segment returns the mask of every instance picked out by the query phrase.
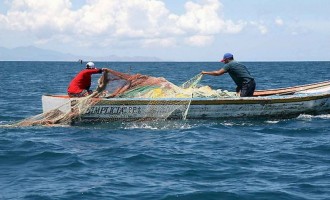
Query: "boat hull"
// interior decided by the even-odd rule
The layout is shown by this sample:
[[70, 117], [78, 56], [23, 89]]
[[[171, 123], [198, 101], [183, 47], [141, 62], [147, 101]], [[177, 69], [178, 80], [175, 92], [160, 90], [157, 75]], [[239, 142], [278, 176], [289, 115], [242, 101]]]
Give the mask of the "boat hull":
[[[98, 103], [90, 107], [80, 116], [79, 120], [90, 121], [129, 120], [158, 119], [212, 119], [235, 118], [258, 118], [262, 117], [273, 118], [287, 118], [297, 116], [301, 114], [314, 114], [329, 113], [330, 109], [330, 93], [315, 93], [311, 94], [303, 94], [279, 96], [279, 95], [259, 97], [247, 97], [223, 98], [219, 99], [203, 98], [183, 99], [185, 98], [169, 99], [146, 99], [134, 98], [128, 99], [124, 98], [98, 99]], [[43, 111], [46, 112], [58, 108], [63, 112], [70, 112], [71, 107], [80, 99], [74, 98], [68, 98], [67, 96], [45, 95], [42, 97]]]

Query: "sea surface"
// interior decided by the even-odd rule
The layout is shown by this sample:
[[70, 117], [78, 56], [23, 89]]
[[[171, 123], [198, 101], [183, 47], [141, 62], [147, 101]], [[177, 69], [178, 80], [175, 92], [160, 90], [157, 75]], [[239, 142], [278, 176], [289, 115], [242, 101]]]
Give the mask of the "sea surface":
[[[156, 199], [223, 200], [230, 199], [323, 200], [330, 199], [330, 114], [316, 116], [304, 115], [291, 119], [281, 119], [271, 120], [262, 118], [251, 120], [246, 119], [216, 120], [177, 120], [146, 122], [119, 122], [50, 127], [41, 126], [9, 128], [0, 127], [0, 199], [29, 199], [34, 200], [43, 199]], [[42, 113], [41, 98], [42, 94], [56, 94], [65, 93], [69, 82], [84, 66], [77, 62], [0, 62], [0, 126]], [[330, 62], [244, 62], [256, 80], [258, 90], [292, 86], [330, 80]], [[96, 62], [97, 67], [108, 67], [122, 72], [143, 74], [165, 78], [178, 85], [186, 81], [203, 70], [216, 70], [222, 67], [222, 63], [214, 62], [101, 62]], [[200, 84], [233, 91], [236, 87], [228, 74], [218, 77], [204, 76]], [[93, 89], [99, 76], [93, 75]]]

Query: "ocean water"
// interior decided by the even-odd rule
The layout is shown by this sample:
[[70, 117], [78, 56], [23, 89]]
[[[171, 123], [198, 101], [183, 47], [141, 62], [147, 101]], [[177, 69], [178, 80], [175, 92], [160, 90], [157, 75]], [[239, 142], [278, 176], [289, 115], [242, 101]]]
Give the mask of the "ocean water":
[[[330, 114], [316, 116], [302, 115], [296, 118], [271, 120], [267, 119], [197, 120], [176, 120], [149, 122], [118, 122], [98, 124], [83, 124], [75, 126], [44, 127], [40, 126], [15, 128], [0, 127], [0, 199], [145, 199], [187, 199], [191, 200], [210, 199], [309, 199], [321, 200], [330, 199]], [[0, 125], [11, 123], [41, 113], [41, 95], [65, 93], [68, 83], [83, 66], [74, 62], [0, 62]], [[256, 80], [258, 89], [267, 89], [305, 84], [321, 81], [330, 80], [330, 62], [247, 62], [245, 63]], [[202, 70], [215, 70], [221, 68], [221, 63], [149, 62], [145, 63], [101, 62], [95, 64], [99, 67], [106, 67], [124, 72], [145, 74], [165, 78], [176, 84], [180, 84], [197, 74]], [[220, 77], [204, 76], [200, 84], [223, 89], [234, 90], [235, 86], [228, 74]], [[93, 88], [99, 75], [94, 75], [93, 80]]]

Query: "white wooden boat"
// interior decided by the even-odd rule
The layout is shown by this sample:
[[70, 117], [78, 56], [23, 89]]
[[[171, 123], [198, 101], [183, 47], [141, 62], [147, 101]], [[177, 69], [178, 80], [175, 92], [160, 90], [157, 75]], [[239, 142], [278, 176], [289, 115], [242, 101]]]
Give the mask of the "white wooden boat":
[[[330, 113], [330, 81], [325, 82], [274, 90], [270, 90], [256, 91], [254, 97], [239, 97], [217, 98], [159, 98], [155, 99], [141, 98], [106, 98], [98, 99], [98, 103], [87, 109], [79, 119], [83, 121], [131, 120], [148, 119], [206, 119], [239, 118], [245, 117], [254, 118], [264, 117], [275, 118], [285, 118], [294, 117], [303, 114], [319, 114]], [[70, 98], [65, 95], [44, 95], [42, 98], [43, 112], [47, 112], [57, 108], [64, 112], [70, 112], [70, 111], [79, 98]]]

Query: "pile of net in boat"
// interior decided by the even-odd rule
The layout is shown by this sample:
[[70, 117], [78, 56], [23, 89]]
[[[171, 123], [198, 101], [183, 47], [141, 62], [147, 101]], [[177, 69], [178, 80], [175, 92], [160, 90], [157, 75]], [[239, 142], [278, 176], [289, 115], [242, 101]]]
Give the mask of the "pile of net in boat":
[[[147, 98], [149, 102], [145, 115], [138, 120], [150, 120], [158, 108], [162, 111], [162, 115], [157, 115], [157, 120], [163, 120], [168, 118], [174, 112], [179, 112], [183, 119], [187, 119], [186, 118], [192, 98], [198, 98], [209, 97], [214, 98], [235, 96], [236, 93], [218, 90], [213, 90], [208, 86], [198, 86], [203, 74], [199, 74], [184, 83], [180, 87], [174, 84], [162, 77], [155, 77], [139, 74], [127, 74], [109, 69], [105, 72], [104, 72], [98, 81], [98, 87], [92, 94], [86, 97], [77, 98], [73, 101], [69, 101], [48, 112], [37, 115], [11, 125], [14, 126], [51, 125], [67, 125], [80, 120], [82, 115], [86, 113], [88, 109], [96, 104], [101, 100], [105, 98], [129, 98], [133, 101], [140, 98]], [[180, 99], [170, 105], [161, 105], [158, 100], [161, 98], [173, 98]], [[68, 107], [72, 109], [62, 109]], [[107, 120], [117, 120], [115, 118]]]
[[207, 86], [198, 86], [198, 84], [202, 78], [202, 74], [199, 74], [184, 83], [180, 87], [174, 84], [162, 77], [154, 77], [145, 75], [137, 74], [131, 75], [123, 73], [108, 69], [108, 72], [105, 72], [99, 81], [98, 93], [98, 97], [109, 98], [115, 97], [118, 98], [148, 98], [151, 100], [159, 98], [183, 98], [210, 97], [214, 98], [221, 97], [235, 96], [235, 93], [219, 90], [214, 90]]

